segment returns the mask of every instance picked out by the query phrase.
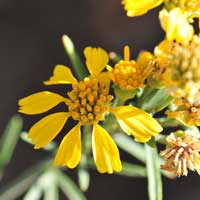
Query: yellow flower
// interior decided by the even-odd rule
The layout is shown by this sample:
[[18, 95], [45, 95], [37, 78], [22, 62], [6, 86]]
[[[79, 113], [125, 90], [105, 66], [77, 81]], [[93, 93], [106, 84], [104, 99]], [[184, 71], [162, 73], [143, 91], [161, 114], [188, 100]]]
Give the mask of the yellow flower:
[[179, 121], [185, 125], [192, 126], [197, 125], [195, 126], [200, 126], [200, 103], [198, 102], [190, 102], [188, 99], [184, 98], [178, 99], [180, 98], [176, 98], [174, 101], [174, 103], [175, 109], [172, 111], [168, 111], [165, 113], [169, 116], [168, 117], [177, 119]]
[[183, 43], [186, 44], [192, 39], [194, 32], [192, 25], [189, 24], [188, 19], [187, 13], [183, 10], [177, 7], [168, 12], [166, 9], [161, 10], [159, 14], [159, 17], [161, 25], [163, 29], [166, 33], [166, 36], [167, 40], [171, 41], [175, 40], [179, 43]]
[[37, 149], [43, 147], [53, 140], [61, 130], [68, 119], [70, 117], [78, 123], [66, 134], [61, 143], [57, 152], [54, 162], [55, 166], [68, 166], [69, 168], [73, 168], [77, 166], [81, 157], [81, 127], [87, 125], [93, 125], [92, 142], [92, 150], [97, 169], [101, 173], [113, 173], [113, 171], [119, 171], [122, 169], [118, 148], [107, 131], [100, 125], [98, 123], [103, 120], [105, 116], [108, 112], [112, 112], [116, 117], [123, 131], [130, 135], [133, 135], [139, 142], [145, 142], [162, 131], [162, 127], [147, 113], [137, 108], [130, 106], [124, 106], [112, 108], [110, 106], [113, 97], [109, 93], [106, 77], [104, 72], [102, 72], [108, 61], [108, 55], [103, 49], [87, 47], [84, 51], [87, 68], [91, 75], [82, 81], [77, 81], [69, 68], [61, 65], [57, 65], [54, 70], [53, 76], [49, 80], [44, 82], [46, 85], [61, 84], [72, 84], [72, 90], [66, 94], [68, 94], [67, 98], [51, 92], [45, 91], [34, 94], [19, 100], [19, 112], [27, 114], [39, 114], [47, 111], [60, 103], [65, 103], [68, 111], [60, 112], [49, 115], [33, 125], [28, 134], [29, 138], [31, 138], [36, 150]]
[[198, 135], [198, 134], [193, 133], [190, 131], [178, 131], [176, 132], [171, 134], [166, 138], [167, 145], [166, 149], [160, 152], [160, 154], [166, 161], [166, 163], [162, 165], [161, 166], [162, 169], [172, 172], [177, 176], [187, 176], [188, 172], [188, 169], [194, 171], [196, 170], [200, 175], [200, 154], [199, 156], [200, 148], [200, 141]]
[[166, 40], [162, 41], [154, 50], [154, 59], [156, 63], [157, 69], [155, 72], [153, 71], [154, 76], [158, 79], [162, 79], [163, 83], [168, 89], [171, 95], [180, 97], [180, 95], [184, 97], [186, 96], [195, 97], [194, 93], [198, 94], [199, 98], [199, 92], [197, 92], [200, 88], [200, 67], [199, 69], [200, 62], [200, 58], [199, 54], [200, 48], [200, 38], [198, 35], [194, 35], [190, 43], [186, 45], [175, 42], [171, 42]]
[[163, 1], [164, 0], [138, 0], [140, 1], [134, 0], [123, 0], [122, 3], [124, 6], [124, 8], [127, 12], [127, 16], [131, 17], [143, 15], [144, 14], [150, 10], [160, 5]]
[[113, 68], [109, 66], [107, 67], [110, 72], [111, 78], [115, 84], [119, 86], [122, 89], [130, 90], [138, 88], [142, 88], [145, 86], [144, 82], [151, 72], [153, 68], [152, 57], [152, 55], [148, 52], [142, 52], [139, 57], [137, 61], [133, 60], [130, 60], [130, 51], [128, 46], [124, 46], [124, 60], [120, 60]]

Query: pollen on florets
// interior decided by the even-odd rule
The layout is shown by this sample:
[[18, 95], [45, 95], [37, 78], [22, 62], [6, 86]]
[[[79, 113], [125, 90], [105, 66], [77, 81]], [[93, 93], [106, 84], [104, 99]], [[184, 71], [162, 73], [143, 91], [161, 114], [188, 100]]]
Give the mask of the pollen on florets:
[[112, 96], [107, 93], [106, 86], [101, 82], [100, 82], [96, 79], [85, 78], [84, 80], [79, 82], [72, 85], [72, 91], [68, 92], [68, 94], [69, 98], [65, 101], [68, 106], [69, 111], [73, 119], [76, 120], [80, 121], [80, 123], [85, 124], [89, 124], [100, 121], [104, 120], [105, 113], [109, 111], [109, 106], [113, 98]]
[[199, 153], [200, 149], [200, 141], [197, 135], [189, 133], [182, 131], [178, 131], [174, 133], [173, 133], [167, 137], [166, 142], [167, 140], [167, 148], [163, 151], [160, 152], [160, 155], [166, 160], [165, 164], [161, 165], [161, 168], [168, 171], [175, 173], [176, 176], [187, 176], [189, 170], [195, 171], [196, 170], [199, 174], [200, 172], [200, 157]]

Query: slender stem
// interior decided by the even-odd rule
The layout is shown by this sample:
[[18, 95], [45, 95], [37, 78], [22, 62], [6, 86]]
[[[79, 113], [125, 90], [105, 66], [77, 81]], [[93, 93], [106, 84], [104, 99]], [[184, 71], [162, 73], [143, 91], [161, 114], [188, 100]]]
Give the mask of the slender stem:
[[161, 174], [159, 166], [158, 156], [157, 151], [156, 144], [154, 139], [152, 139], [151, 142], [151, 147], [149, 144], [145, 144], [146, 154], [146, 164], [147, 170], [148, 186], [148, 190], [149, 200], [162, 200], [163, 196], [162, 195], [162, 181]]
[[75, 49], [74, 45], [72, 41], [67, 35], [63, 35], [62, 40], [64, 47], [65, 50], [68, 55], [73, 66], [73, 68], [75, 72], [78, 79], [80, 80], [84, 79], [87, 75], [88, 74], [83, 64], [82, 63], [80, 58]]

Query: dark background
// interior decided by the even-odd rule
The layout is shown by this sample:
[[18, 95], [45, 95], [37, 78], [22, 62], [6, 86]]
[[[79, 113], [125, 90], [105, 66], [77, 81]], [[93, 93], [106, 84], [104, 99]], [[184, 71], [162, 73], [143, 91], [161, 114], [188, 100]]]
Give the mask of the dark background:
[[[51, 74], [54, 66], [59, 63], [70, 66], [70, 62], [63, 49], [61, 42], [61, 36], [65, 33], [69, 35], [73, 40], [80, 55], [86, 45], [96, 46], [100, 46], [104, 48], [108, 51], [115, 51], [122, 54], [122, 49], [125, 44], [129, 44], [132, 50], [132, 57], [135, 57], [141, 49], [152, 50], [157, 43], [164, 37], [157, 18], [159, 8], [154, 10], [143, 16], [134, 19], [126, 17], [122, 7], [120, 1], [106, 0], [61, 0], [57, 1], [49, 0], [0, 0], [0, 89], [1, 93], [0, 114], [0, 133], [4, 130], [7, 122], [12, 115], [17, 112], [17, 103], [18, 99], [38, 91], [47, 90], [46, 86], [42, 86], [42, 81], [47, 80]], [[88, 200], [120, 200], [124, 199], [147, 200], [147, 185], [145, 179], [137, 179], [122, 177], [115, 175], [102, 175], [95, 172], [91, 172], [91, 184], [87, 194]], [[197, 174], [190, 173], [187, 178], [180, 178], [176, 180], [168, 180], [164, 179], [164, 199], [167, 200], [200, 200], [200, 179]], [[32, 146], [20, 141], [15, 151], [13, 158], [6, 171], [3, 184], [14, 178], [30, 166], [46, 156], [44, 152], [40, 151], [34, 151]], [[23, 116], [25, 123], [24, 130], [26, 130], [37, 120], [42, 117], [31, 117]], [[128, 156], [122, 153], [122, 158], [131, 160]]]

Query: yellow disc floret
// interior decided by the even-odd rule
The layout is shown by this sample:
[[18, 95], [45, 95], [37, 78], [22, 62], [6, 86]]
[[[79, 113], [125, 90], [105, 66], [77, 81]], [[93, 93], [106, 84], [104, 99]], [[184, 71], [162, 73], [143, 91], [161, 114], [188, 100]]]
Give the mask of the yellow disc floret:
[[145, 80], [150, 73], [151, 71], [149, 67], [148, 66], [147, 60], [150, 55], [146, 52], [143, 53], [141, 57], [137, 62], [134, 60], [130, 60], [130, 51], [128, 46], [125, 46], [124, 51], [124, 60], [120, 60], [114, 67], [112, 70], [112, 78], [115, 83], [116, 84], [120, 86], [120, 88], [130, 90], [130, 89], [141, 88], [145, 86], [144, 83]]
[[80, 123], [85, 124], [89, 124], [103, 120], [104, 118], [105, 113], [107, 112], [109, 108], [109, 104], [110, 104], [113, 98], [112, 96], [107, 94], [106, 86], [101, 82], [100, 83], [97, 79], [85, 78], [84, 80], [73, 84], [72, 87], [72, 91], [68, 92], [69, 97], [66, 101], [66, 103], [73, 119], [76, 120], [80, 121]]

